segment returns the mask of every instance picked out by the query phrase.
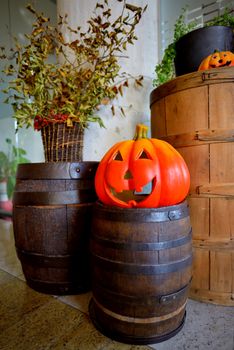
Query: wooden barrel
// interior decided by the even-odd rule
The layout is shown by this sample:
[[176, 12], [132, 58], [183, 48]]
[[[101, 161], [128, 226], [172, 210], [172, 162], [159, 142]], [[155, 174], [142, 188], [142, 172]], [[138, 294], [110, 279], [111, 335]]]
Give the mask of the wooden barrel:
[[193, 231], [193, 245], [194, 249], [193, 278], [189, 297], [199, 300], [224, 305], [234, 305], [234, 200], [234, 78], [234, 67], [225, 67], [201, 72], [197, 72], [179, 77], [155, 89], [150, 95], [151, 115], [151, 125], [152, 137], [163, 139], [173, 145], [183, 156], [189, 168], [191, 176], [191, 185], [189, 201], [191, 220]]
[[52, 163], [19, 164], [17, 172], [16, 183], [13, 200], [13, 224], [16, 249], [28, 285], [37, 291], [56, 295], [81, 293], [90, 289], [89, 246], [90, 227], [92, 206], [96, 199], [94, 187], [94, 177], [98, 163], [94, 162], [66, 163]]
[[148, 344], [163, 341], [173, 336], [182, 328], [185, 318], [185, 311], [189, 284], [191, 277], [192, 249], [191, 229], [187, 201], [180, 204], [157, 209], [137, 208], [123, 208], [107, 206], [97, 202], [94, 207], [91, 235], [91, 277], [93, 297], [90, 303], [90, 316], [95, 326], [104, 334], [111, 338], [125, 343], [138, 344]]

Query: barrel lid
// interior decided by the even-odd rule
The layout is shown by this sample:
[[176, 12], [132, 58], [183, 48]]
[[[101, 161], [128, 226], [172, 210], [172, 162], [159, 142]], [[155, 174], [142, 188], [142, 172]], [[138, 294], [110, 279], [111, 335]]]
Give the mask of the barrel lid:
[[79, 179], [83, 178], [88, 179], [93, 179], [99, 162], [95, 161], [84, 161], [82, 162], [77, 162], [73, 163], [67, 162], [59, 162], [37, 163], [27, 163], [19, 164], [17, 170], [16, 178], [19, 179]]
[[202, 71], [198, 71], [180, 76], [169, 81], [161, 85], [152, 91], [150, 95], [150, 107], [156, 102], [164, 97], [177, 92], [191, 88], [206, 86], [210, 84], [227, 83], [234, 82], [234, 67], [219, 67], [221, 68], [216, 68]]

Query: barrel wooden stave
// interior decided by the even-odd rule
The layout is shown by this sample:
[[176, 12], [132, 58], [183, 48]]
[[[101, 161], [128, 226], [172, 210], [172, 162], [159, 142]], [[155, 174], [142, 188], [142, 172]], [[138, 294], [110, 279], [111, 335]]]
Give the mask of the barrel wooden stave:
[[[93, 171], [91, 176], [88, 172], [87, 180], [85, 176], [85, 172], [81, 174], [81, 178], [77, 180], [77, 174], [72, 178], [70, 171], [74, 164], [53, 164], [39, 163], [20, 165], [14, 195], [13, 223], [16, 249], [27, 283], [33, 288], [41, 292], [52, 294], [72, 294], [84, 292], [90, 289], [89, 250], [89, 237], [91, 217], [93, 204], [96, 198], [93, 182], [97, 162], [88, 162], [84, 165]], [[83, 163], [75, 165], [82, 167]]]
[[[178, 272], [163, 274], [156, 277], [153, 275], [132, 275], [116, 272], [115, 275], [115, 280], [113, 280], [113, 274], [111, 271], [107, 271], [102, 268], [96, 267], [92, 269], [95, 274], [97, 279], [103, 276], [103, 280], [101, 284], [104, 288], [108, 288], [112, 291], [121, 289], [122, 293], [126, 295], [137, 295], [140, 293], [145, 293], [145, 284], [147, 287], [147, 292], [150, 294], [158, 293], [162, 294], [172, 293], [175, 289], [178, 290], [188, 284], [190, 280], [191, 276], [191, 267], [189, 267], [182, 269], [182, 272]], [[95, 259], [93, 263], [97, 261]], [[95, 289], [95, 287], [92, 288]]]
[[[163, 318], [147, 319], [136, 320], [136, 318], [127, 318], [118, 319], [115, 314], [111, 315], [107, 314], [106, 310], [101, 307], [97, 307], [97, 304], [91, 299], [90, 312], [95, 325], [100, 331], [108, 336], [113, 339], [126, 343], [135, 344], [137, 345], [157, 343], [168, 339], [173, 336], [182, 328], [184, 321], [185, 314], [184, 309], [177, 315], [168, 314], [170, 315], [165, 321]], [[179, 325], [177, 329], [174, 329], [175, 324]]]
[[233, 239], [234, 181], [234, 121], [233, 116], [234, 80], [233, 76], [234, 67], [228, 67], [201, 72], [197, 72], [180, 77], [157, 88], [151, 94], [151, 126], [152, 136], [168, 141], [179, 151], [187, 163], [191, 176], [191, 183], [190, 194], [188, 199], [193, 230], [194, 261], [193, 266], [193, 278], [189, 296], [195, 299], [222, 305], [233, 305], [234, 285], [233, 255], [234, 249]]
[[[131, 315], [135, 315], [135, 317], [144, 318], [166, 315], [173, 311], [177, 310], [177, 308], [182, 306], [187, 302], [188, 284], [185, 288], [181, 288], [176, 295], [176, 299], [177, 303], [175, 305], [175, 299], [173, 299], [173, 291], [171, 294], [171, 298], [164, 303], [164, 294], [159, 292], [160, 291], [155, 290], [150, 294], [145, 295], [139, 291], [137, 295], [129, 294], [122, 292], [121, 294], [115, 291], [118, 289], [112, 290], [109, 286], [105, 287], [100, 285], [94, 287], [94, 293], [96, 297], [100, 304], [104, 306], [108, 309], [121, 315], [121, 314], [126, 316]], [[158, 283], [154, 279], [153, 283]], [[136, 285], [136, 289], [138, 289], [138, 285]], [[170, 295], [167, 292], [166, 296]]]
[[[187, 204], [157, 209], [136, 209], [124, 210], [95, 203], [90, 246], [91, 256], [91, 268], [93, 297], [90, 308], [90, 313], [94, 323], [105, 334], [109, 334], [117, 340], [142, 344], [160, 341], [162, 336], [164, 340], [177, 329], [179, 329], [184, 317], [189, 285], [191, 278], [192, 251], [191, 242], [191, 228], [188, 213], [176, 220], [170, 219], [168, 213], [176, 208], [187, 208]], [[167, 212], [167, 216], [157, 217], [150, 214], [157, 212], [161, 215]], [[139, 323], [135, 323], [135, 318], [139, 318]]]

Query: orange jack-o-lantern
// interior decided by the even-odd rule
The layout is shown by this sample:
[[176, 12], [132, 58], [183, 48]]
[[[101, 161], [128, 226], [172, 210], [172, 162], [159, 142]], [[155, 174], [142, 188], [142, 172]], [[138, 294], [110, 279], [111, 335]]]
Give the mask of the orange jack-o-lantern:
[[199, 70], [205, 70], [209, 69], [214, 68], [229, 66], [233, 66], [234, 64], [234, 55], [232, 52], [228, 51], [221, 51], [219, 52], [217, 51], [212, 54], [206, 57], [201, 63], [198, 69]]
[[99, 198], [104, 204], [125, 207], [157, 207], [177, 204], [183, 200], [188, 193], [190, 185], [190, 175], [186, 163], [182, 157], [171, 145], [164, 141], [152, 138], [147, 139], [147, 127], [139, 124], [136, 129], [136, 133], [134, 139], [120, 142], [116, 144], [105, 154], [98, 167], [95, 178], [95, 186], [96, 192]]

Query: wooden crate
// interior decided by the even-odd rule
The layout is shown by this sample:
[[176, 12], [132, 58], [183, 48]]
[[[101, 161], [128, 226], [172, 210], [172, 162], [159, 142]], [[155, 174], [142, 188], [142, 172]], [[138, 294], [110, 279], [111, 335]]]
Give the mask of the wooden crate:
[[225, 67], [207, 71], [191, 73], [177, 78], [153, 90], [150, 97], [151, 113], [151, 130], [152, 136], [165, 140], [173, 145], [183, 156], [189, 168], [191, 176], [191, 186], [189, 196], [190, 213], [193, 231], [193, 249], [194, 253], [193, 268], [193, 278], [190, 293], [191, 298], [223, 305], [234, 305], [234, 172], [234, 67]]

